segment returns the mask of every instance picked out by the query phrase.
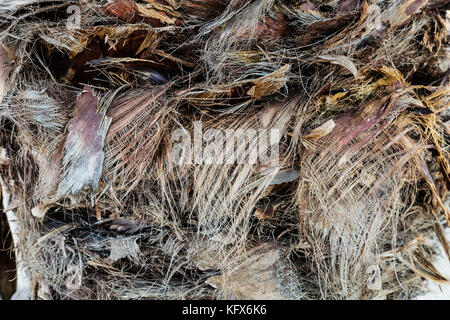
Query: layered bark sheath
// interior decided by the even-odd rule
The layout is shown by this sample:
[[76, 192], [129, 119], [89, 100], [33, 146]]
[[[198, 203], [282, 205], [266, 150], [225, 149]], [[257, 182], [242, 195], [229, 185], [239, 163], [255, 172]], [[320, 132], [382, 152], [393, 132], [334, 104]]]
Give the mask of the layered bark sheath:
[[[0, 297], [42, 299], [411, 299], [418, 294], [424, 278], [447, 285], [450, 281], [433, 264], [433, 253], [440, 249], [431, 240], [434, 236], [450, 260], [449, 244], [443, 230], [450, 222], [450, 214], [446, 200], [450, 182], [448, 143], [450, 132], [449, 40], [450, 14], [448, 1], [436, 0], [109, 0], [84, 1], [68, 0], [13, 0], [0, 3], [0, 178], [2, 194], [1, 243], [9, 243], [15, 260], [1, 256], [0, 269], [15, 263], [17, 267], [17, 285], [12, 272], [0, 277]], [[263, 142], [262, 133], [272, 132], [272, 140]]]

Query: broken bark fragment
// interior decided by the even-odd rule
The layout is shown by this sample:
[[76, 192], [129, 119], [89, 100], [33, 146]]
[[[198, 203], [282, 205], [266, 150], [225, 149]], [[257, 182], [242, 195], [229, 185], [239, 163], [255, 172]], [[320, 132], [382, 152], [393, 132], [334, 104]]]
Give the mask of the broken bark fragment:
[[[14, 180], [13, 198], [4, 209], [25, 229], [18, 234], [24, 262], [34, 287], [30, 291], [35, 299], [203, 299], [229, 298], [268, 299], [396, 299], [413, 296], [422, 278], [448, 284], [448, 276], [432, 263], [433, 249], [430, 239], [435, 232], [446, 254], [450, 255], [448, 242], [439, 226], [449, 215], [445, 197], [449, 188], [448, 142], [449, 131], [448, 94], [448, 0], [363, 1], [359, 0], [290, 1], [286, 0], [154, 0], [62, 1], [28, 1], [0, 10], [0, 170], [2, 181]], [[66, 10], [74, 2], [82, 19], [74, 26]], [[172, 161], [179, 152], [193, 161]], [[221, 159], [211, 159], [222, 150], [231, 152]], [[233, 142], [222, 148], [223, 139]], [[212, 131], [217, 139], [207, 140]]]
[[78, 96], [73, 117], [69, 122], [66, 129], [67, 135], [64, 144], [62, 162], [63, 172], [62, 179], [58, 187], [58, 195], [63, 195], [74, 194], [86, 187], [90, 187], [94, 190], [96, 190], [101, 176], [104, 156], [103, 147], [105, 137], [111, 123], [111, 118], [97, 112], [98, 99], [88, 87], [85, 87], [84, 91]]
[[146, 4], [139, 4], [132, 0], [114, 0], [114, 1], [106, 5], [102, 8], [104, 13], [110, 16], [114, 16], [126, 22], [133, 23], [145, 22], [155, 27], [161, 27], [167, 25], [180, 25], [183, 23], [179, 18], [179, 14], [172, 8], [168, 5], [162, 4], [156, 1], [146, 1]]

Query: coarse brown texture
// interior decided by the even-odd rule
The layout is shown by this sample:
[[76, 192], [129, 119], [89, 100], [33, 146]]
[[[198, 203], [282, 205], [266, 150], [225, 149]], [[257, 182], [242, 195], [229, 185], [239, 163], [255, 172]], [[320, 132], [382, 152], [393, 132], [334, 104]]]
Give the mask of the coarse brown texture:
[[[410, 299], [419, 293], [422, 279], [450, 283], [431, 262], [436, 248], [430, 240], [434, 233], [450, 259], [449, 245], [442, 228], [450, 223], [450, 211], [444, 204], [450, 187], [448, 142], [450, 133], [449, 33], [450, 13], [446, 0], [323, 0], [301, 1], [279, 0], [130, 0], [94, 1], [7, 1], [0, 9], [0, 178], [8, 199], [2, 210], [15, 216], [21, 231], [16, 254], [27, 270], [33, 299]], [[202, 136], [206, 145], [190, 144], [192, 156], [177, 164], [179, 139], [199, 132], [215, 134]], [[252, 134], [277, 131], [280, 138], [264, 144]], [[269, 149], [278, 148], [278, 162], [251, 162], [251, 158], [267, 159]], [[232, 146], [225, 146], [221, 132], [226, 132]]]

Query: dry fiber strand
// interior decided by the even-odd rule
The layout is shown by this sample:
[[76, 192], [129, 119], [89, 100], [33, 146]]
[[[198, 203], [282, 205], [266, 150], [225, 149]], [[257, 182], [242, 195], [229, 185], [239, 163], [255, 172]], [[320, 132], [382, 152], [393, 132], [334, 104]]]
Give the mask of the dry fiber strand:
[[[447, 198], [450, 185], [449, 145], [450, 129], [449, 31], [450, 14], [448, 1], [436, 0], [247, 0], [20, 0], [0, 3], [0, 154], [1, 210], [0, 295], [1, 299], [290, 299], [412, 299], [421, 293], [423, 280], [449, 285], [450, 281], [433, 263], [433, 255], [443, 249], [450, 260], [450, 245], [444, 231], [450, 222]], [[200, 134], [204, 142], [193, 141], [180, 150], [180, 141]], [[260, 132], [276, 133], [267, 144], [255, 137]]]

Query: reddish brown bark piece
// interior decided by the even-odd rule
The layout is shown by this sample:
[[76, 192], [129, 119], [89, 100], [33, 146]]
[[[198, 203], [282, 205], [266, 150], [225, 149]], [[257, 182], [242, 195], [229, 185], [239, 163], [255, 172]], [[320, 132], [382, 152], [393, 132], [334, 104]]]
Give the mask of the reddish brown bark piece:
[[104, 13], [109, 16], [114, 16], [120, 19], [131, 23], [135, 23], [142, 19], [138, 16], [138, 8], [134, 1], [130, 0], [115, 0], [115, 1], [106, 5], [102, 8]]
[[337, 10], [338, 13], [345, 13], [349, 12], [356, 11], [358, 10], [361, 4], [361, 0], [344, 0], [338, 5]]
[[424, 4], [428, 3], [428, 1], [426, 0], [414, 0], [416, 1], [412, 1], [406, 6], [405, 11], [407, 15], [411, 15], [417, 12]]
[[281, 36], [287, 36], [290, 34], [289, 21], [284, 15], [280, 13], [276, 13], [274, 18], [267, 16], [264, 18], [263, 22], [260, 23], [258, 27], [258, 36], [262, 38], [275, 38]]
[[[76, 104], [74, 118], [69, 123], [67, 128], [69, 133], [77, 133], [82, 143], [80, 147], [85, 148], [90, 144], [97, 140], [97, 134], [102, 116], [96, 113], [97, 103], [98, 105], [98, 99], [87, 86], [85, 87], [83, 93], [78, 98]], [[68, 140], [74, 136], [69, 134], [66, 143], [71, 141]]]
[[104, 156], [103, 149], [103, 142], [111, 121], [109, 118], [97, 113], [97, 109], [98, 99], [88, 87], [85, 87], [83, 93], [77, 98], [74, 115], [67, 125], [67, 136], [64, 145], [64, 154], [62, 162], [63, 168], [63, 178], [59, 185], [58, 190], [59, 195], [70, 194], [76, 193], [85, 187], [91, 187], [96, 190], [101, 175]]
[[148, 1], [148, 6], [141, 5], [131, 0], [117, 0], [102, 7], [104, 13], [109, 16], [114, 16], [124, 21], [131, 23], [145, 22], [155, 27], [160, 27], [168, 25], [182, 25], [182, 20], [177, 17], [177, 13], [168, 5], [155, 1]]
[[298, 44], [302, 46], [310, 44], [323, 38], [332, 33], [334, 33], [338, 30], [343, 28], [359, 15], [359, 13], [352, 13], [338, 16], [332, 19], [316, 22], [307, 27], [302, 34], [296, 37]]

